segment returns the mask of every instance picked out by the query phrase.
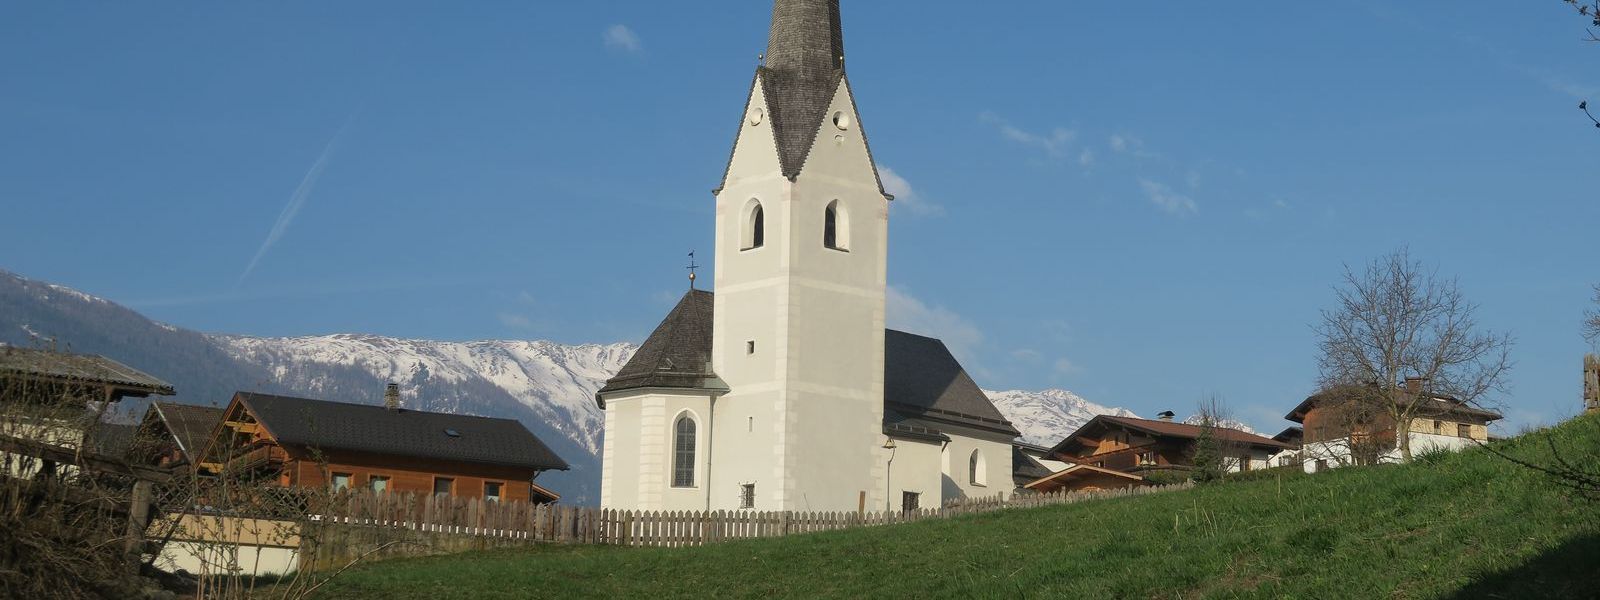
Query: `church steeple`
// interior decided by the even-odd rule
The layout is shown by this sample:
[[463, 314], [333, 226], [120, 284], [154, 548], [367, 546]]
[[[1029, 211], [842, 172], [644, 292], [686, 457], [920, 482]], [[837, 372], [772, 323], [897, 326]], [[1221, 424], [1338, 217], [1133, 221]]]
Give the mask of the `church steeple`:
[[802, 78], [829, 79], [842, 67], [843, 41], [839, 0], [776, 0], [765, 63], [771, 69], [795, 73]]
[[842, 29], [839, 0], [776, 0], [762, 80], [769, 105], [783, 174], [792, 179], [798, 175], [806, 160], [819, 127], [844, 75]]

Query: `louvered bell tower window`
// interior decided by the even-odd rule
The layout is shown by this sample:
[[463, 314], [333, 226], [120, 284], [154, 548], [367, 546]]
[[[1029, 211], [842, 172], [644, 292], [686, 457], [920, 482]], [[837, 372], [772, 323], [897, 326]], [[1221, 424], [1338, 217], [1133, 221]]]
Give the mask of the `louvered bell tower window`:
[[693, 487], [695, 479], [695, 458], [696, 424], [687, 414], [679, 417], [674, 426], [674, 442], [673, 487]]

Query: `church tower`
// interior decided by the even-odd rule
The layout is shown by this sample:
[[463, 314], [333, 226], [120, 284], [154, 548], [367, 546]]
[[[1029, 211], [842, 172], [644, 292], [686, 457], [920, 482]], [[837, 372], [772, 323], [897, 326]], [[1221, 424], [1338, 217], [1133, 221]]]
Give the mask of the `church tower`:
[[711, 367], [729, 391], [715, 400], [710, 508], [750, 507], [759, 510], [856, 510], [864, 501], [869, 509], [885, 504], [883, 439], [885, 302], [888, 201], [872, 159], [847, 78], [839, 0], [776, 0], [764, 63], [756, 71], [723, 181], [716, 191], [716, 241]]

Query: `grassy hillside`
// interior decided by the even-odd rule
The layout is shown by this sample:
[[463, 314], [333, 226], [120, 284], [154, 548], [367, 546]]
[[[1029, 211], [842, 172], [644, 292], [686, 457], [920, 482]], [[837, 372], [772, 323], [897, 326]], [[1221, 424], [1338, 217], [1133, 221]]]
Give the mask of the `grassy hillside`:
[[[971, 516], [946, 521], [733, 543], [693, 549], [640, 549], [601, 547], [556, 547], [388, 562], [352, 570], [329, 586], [326, 598], [623, 597], [1031, 597], [1141, 598], [1158, 597], [1366, 598], [1596, 597], [1600, 590], [1600, 503], [1577, 499], [1546, 478], [1478, 449], [1409, 465], [1337, 470], [1312, 476], [1292, 474], [1212, 485], [1191, 491]], [[1546, 461], [1550, 437], [1569, 460], [1600, 466], [1600, 419], [1589, 417], [1495, 446], [1524, 459]]]

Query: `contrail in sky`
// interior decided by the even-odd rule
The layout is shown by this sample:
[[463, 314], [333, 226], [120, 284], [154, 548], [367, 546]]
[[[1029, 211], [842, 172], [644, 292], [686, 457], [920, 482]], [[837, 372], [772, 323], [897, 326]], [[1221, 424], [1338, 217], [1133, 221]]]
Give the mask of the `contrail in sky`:
[[320, 155], [308, 171], [294, 192], [264, 241], [239, 277], [235, 287], [242, 283], [252, 272], [262, 258], [287, 230], [312, 192], [320, 176], [325, 169], [333, 152], [360, 111], [349, 118], [328, 143]]

